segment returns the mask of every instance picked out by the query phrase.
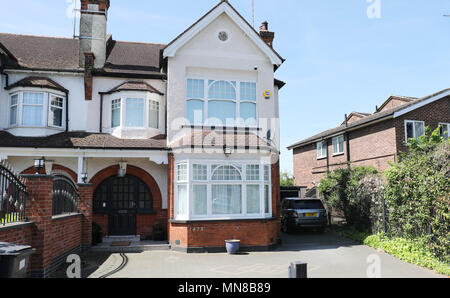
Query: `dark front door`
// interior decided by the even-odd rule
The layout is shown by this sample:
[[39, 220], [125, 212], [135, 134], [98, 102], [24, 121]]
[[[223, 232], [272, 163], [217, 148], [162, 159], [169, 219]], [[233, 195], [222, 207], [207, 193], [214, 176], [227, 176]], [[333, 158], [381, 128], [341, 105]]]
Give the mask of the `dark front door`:
[[108, 215], [108, 234], [117, 236], [130, 235], [137, 235], [137, 214], [151, 211], [153, 207], [152, 195], [147, 186], [142, 180], [134, 176], [128, 175], [124, 177], [112, 177], [104, 181], [97, 189], [94, 195], [94, 213], [98, 214], [100, 213]]

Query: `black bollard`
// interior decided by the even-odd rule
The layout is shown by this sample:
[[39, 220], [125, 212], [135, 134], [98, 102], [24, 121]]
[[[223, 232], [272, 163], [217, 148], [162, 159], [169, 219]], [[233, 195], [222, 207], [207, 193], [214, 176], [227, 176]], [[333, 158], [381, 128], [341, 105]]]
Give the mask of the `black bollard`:
[[307, 263], [299, 262], [294, 262], [293, 264], [292, 262], [289, 268], [289, 278], [304, 279], [308, 278], [307, 277]]

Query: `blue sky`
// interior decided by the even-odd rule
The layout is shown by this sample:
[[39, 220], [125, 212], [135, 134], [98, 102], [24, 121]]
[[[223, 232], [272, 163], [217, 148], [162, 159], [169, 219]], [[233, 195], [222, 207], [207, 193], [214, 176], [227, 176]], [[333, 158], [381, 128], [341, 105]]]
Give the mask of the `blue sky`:
[[[281, 138], [282, 151], [281, 164], [282, 170], [292, 171], [292, 153], [284, 148], [298, 141], [332, 127], [338, 126], [343, 120], [345, 114], [353, 111], [372, 112], [391, 94], [420, 97], [450, 87], [450, 18], [445, 18], [442, 14], [450, 14], [450, 0], [374, 0], [370, 3], [365, 0], [278, 0], [275, 5], [273, 0], [256, 0], [256, 27], [264, 20], [269, 21], [270, 29], [276, 32], [275, 48], [288, 61], [276, 72], [276, 77], [287, 82], [280, 94]], [[118, 40], [167, 43], [183, 31], [216, 4], [219, 0], [197, 0], [193, 1], [171, 0], [160, 1], [150, 0], [139, 0], [127, 1], [111, 0], [108, 30]], [[0, 7], [8, 7], [8, 11], [15, 13], [2, 14], [0, 21], [0, 32], [72, 37], [72, 19], [66, 16], [71, 0], [18, 0], [14, 1], [0, 0]], [[245, 18], [251, 21], [251, 0], [229, 0]], [[381, 1], [381, 18], [369, 18], [366, 10], [374, 1]]]

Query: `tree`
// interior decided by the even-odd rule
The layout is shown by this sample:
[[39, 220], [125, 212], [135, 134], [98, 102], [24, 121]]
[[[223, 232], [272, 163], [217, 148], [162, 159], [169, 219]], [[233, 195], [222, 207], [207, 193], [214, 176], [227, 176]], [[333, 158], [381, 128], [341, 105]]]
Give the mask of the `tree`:
[[286, 171], [282, 172], [281, 171], [280, 180], [280, 185], [286, 187], [290, 187], [295, 185], [294, 180], [294, 178], [292, 174]]

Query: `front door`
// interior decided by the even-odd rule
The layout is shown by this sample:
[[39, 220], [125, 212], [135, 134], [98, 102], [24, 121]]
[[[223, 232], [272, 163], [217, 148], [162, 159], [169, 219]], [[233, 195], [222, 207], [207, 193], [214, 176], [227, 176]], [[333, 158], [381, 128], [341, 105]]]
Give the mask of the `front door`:
[[147, 212], [153, 208], [152, 196], [148, 188], [142, 180], [132, 175], [127, 175], [124, 177], [111, 177], [104, 181], [97, 189], [94, 195], [94, 213], [102, 213], [108, 216], [108, 234], [112, 236], [137, 235], [137, 216], [138, 212]]

